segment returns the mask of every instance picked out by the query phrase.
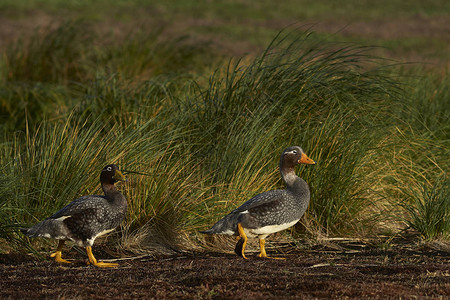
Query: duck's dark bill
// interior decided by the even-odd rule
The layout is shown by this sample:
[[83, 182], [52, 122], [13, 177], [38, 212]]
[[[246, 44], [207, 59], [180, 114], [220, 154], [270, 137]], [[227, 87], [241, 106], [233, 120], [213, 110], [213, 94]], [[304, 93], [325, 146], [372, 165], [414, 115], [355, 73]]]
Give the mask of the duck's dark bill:
[[127, 170], [122, 170], [124, 174], [130, 174], [128, 173], [136, 174], [140, 175], [151, 176], [151, 174], [144, 173], [135, 171]]
[[118, 170], [116, 170], [114, 175], [114, 179], [118, 181], [126, 181], [126, 179], [124, 175]]

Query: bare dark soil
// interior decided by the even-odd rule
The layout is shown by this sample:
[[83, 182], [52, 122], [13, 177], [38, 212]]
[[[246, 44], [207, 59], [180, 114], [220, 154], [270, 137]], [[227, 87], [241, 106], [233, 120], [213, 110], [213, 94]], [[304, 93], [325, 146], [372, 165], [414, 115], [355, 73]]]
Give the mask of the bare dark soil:
[[[294, 253], [283, 254], [284, 260], [266, 259], [257, 258], [255, 253], [248, 253], [249, 260], [245, 260], [232, 254], [206, 253], [187, 253], [159, 258], [147, 257], [119, 260], [120, 267], [111, 269], [101, 269], [86, 264], [84, 258], [80, 255], [73, 260], [74, 264], [60, 265], [50, 260], [40, 261], [28, 255], [14, 254], [0, 255], [0, 299], [149, 299], [153, 298], [224, 299], [287, 299], [292, 298], [377, 299], [381, 298], [410, 299], [450, 299], [450, 253], [431, 250], [392, 249], [388, 250], [369, 249], [352, 253], [319, 249], [317, 250], [299, 250]], [[105, 257], [104, 253], [97, 251], [97, 257]]]

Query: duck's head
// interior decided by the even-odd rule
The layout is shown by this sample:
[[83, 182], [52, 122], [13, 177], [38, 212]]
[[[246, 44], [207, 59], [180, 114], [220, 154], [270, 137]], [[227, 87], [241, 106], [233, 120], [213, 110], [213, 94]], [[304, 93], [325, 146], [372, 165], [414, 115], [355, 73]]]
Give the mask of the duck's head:
[[104, 167], [102, 171], [100, 176], [100, 180], [102, 184], [113, 184], [117, 182], [118, 181], [126, 181], [125, 177], [119, 169], [117, 165], [113, 164]]
[[311, 159], [306, 155], [301, 147], [297, 146], [293, 146], [286, 148], [283, 152], [281, 156], [280, 163], [280, 167], [287, 168], [294, 168], [296, 165], [301, 164], [315, 164], [315, 161]]

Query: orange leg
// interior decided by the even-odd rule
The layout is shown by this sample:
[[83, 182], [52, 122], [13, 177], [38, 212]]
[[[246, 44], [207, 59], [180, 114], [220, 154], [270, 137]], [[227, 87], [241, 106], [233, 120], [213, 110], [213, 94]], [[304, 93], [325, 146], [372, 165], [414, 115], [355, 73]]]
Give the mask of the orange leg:
[[247, 242], [248, 239], [241, 224], [239, 222], [238, 227], [239, 236], [243, 239], [243, 240], [241, 253], [243, 258], [246, 259], [248, 258], [245, 255], [245, 249]]
[[92, 248], [91, 246], [87, 246], [86, 249], [89, 259], [89, 263], [97, 267], [117, 267], [118, 265], [117, 263], [113, 263], [99, 262], [97, 260], [94, 256], [92, 252]]
[[62, 259], [62, 249], [64, 245], [65, 241], [66, 240], [59, 240], [59, 241], [56, 252], [53, 253], [49, 256], [51, 257], [55, 257], [55, 262], [62, 263], [70, 263], [69, 261]]
[[265, 239], [261, 239], [259, 240], [260, 248], [260, 252], [259, 257], [266, 258], [267, 258], [267, 255], [265, 249]]
[[259, 257], [265, 258], [278, 259], [286, 259], [284, 258], [268, 257], [265, 250], [265, 239], [261, 239], [259, 240], [260, 248], [260, 252]]

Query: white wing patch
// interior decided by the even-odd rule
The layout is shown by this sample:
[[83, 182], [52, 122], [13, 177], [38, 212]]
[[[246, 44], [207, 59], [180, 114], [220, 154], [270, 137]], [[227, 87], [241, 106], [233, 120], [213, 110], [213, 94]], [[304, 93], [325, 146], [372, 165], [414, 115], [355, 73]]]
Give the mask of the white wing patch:
[[299, 220], [300, 219], [298, 219], [291, 222], [277, 225], [270, 225], [255, 229], [247, 229], [243, 231], [247, 231], [249, 232], [251, 236], [263, 236], [259, 238], [263, 238], [268, 235], [272, 233], [278, 232], [286, 229], [296, 224]]
[[227, 230], [223, 232], [220, 234], [230, 235], [234, 235], [234, 231], [230, 230]]
[[88, 243], [92, 246], [94, 242], [94, 240], [98, 237], [106, 234], [114, 230], [115, 228], [107, 230], [106, 230], [99, 233], [90, 239], [87, 240]]

